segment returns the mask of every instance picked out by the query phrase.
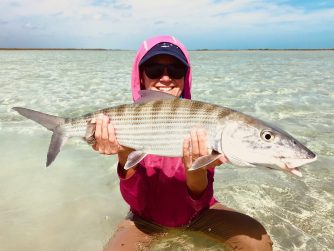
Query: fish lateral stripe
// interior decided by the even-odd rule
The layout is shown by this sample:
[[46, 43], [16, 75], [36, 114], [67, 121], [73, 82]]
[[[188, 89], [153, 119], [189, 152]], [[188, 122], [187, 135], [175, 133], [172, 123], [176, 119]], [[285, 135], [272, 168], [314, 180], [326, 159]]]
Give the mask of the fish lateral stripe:
[[[182, 143], [186, 135], [189, 135], [191, 128], [204, 128], [207, 132], [208, 147], [226, 156], [233, 164], [250, 166], [259, 165], [274, 165], [280, 167], [289, 166], [293, 171], [297, 167], [315, 161], [316, 155], [286, 132], [253, 117], [225, 107], [199, 101], [175, 98], [168, 98], [160, 100], [152, 100], [148, 97], [146, 102], [140, 102], [132, 104], [125, 104], [96, 111], [77, 118], [62, 118], [34, 111], [24, 108], [15, 108], [20, 114], [45, 126], [55, 133], [53, 142], [50, 146], [47, 165], [51, 164], [68, 138], [79, 136], [90, 142], [94, 142], [94, 124], [89, 123], [101, 113], [108, 115], [114, 127], [117, 139], [120, 144], [148, 154], [155, 154], [163, 156], [176, 157], [182, 157]], [[282, 140], [271, 145], [261, 137], [262, 131], [269, 129], [274, 132], [278, 139], [281, 136]]]

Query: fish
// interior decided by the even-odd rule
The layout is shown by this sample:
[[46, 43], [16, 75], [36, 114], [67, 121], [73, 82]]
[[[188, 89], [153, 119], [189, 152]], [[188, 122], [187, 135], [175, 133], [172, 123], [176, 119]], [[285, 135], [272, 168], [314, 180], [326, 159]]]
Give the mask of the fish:
[[172, 157], [183, 157], [183, 142], [192, 129], [206, 129], [209, 154], [198, 158], [192, 164], [189, 170], [195, 170], [208, 165], [223, 156], [232, 164], [238, 166], [255, 167], [262, 166], [286, 171], [297, 176], [302, 177], [299, 167], [313, 162], [317, 159], [317, 155], [288, 133], [279, 128], [254, 117], [230, 108], [200, 101], [184, 99], [159, 91], [143, 90], [139, 92], [142, 97], [136, 102], [129, 104], [125, 104], [103, 109], [75, 118], [65, 118], [47, 114], [22, 107], [15, 107], [11, 108], [21, 115], [38, 123], [53, 132], [47, 155], [46, 167], [48, 167], [56, 158], [62, 147], [70, 137], [79, 137], [83, 139], [89, 144], [95, 144], [95, 125], [94, 120], [101, 114], [108, 115], [114, 127], [117, 140], [120, 145], [135, 149], [129, 155], [124, 168], [128, 169], [135, 166], [148, 154]]

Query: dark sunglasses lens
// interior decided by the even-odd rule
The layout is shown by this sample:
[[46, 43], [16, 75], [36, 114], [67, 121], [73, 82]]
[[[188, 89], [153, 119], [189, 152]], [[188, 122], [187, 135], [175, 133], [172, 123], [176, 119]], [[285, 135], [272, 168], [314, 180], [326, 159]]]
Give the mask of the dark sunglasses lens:
[[167, 72], [170, 78], [176, 79], [180, 79], [185, 76], [187, 68], [184, 65], [180, 64], [172, 64], [168, 65], [160, 64], [149, 64], [144, 66], [144, 70], [147, 76], [152, 79], [156, 79], [161, 77], [164, 73], [164, 69], [167, 68]]
[[145, 66], [144, 65], [144, 70], [147, 76], [148, 77], [152, 79], [160, 78], [163, 74], [164, 70], [164, 65], [158, 64], [150, 64]]
[[172, 64], [167, 67], [167, 71], [169, 76], [174, 79], [180, 79], [184, 77], [186, 73], [186, 69], [183, 65], [177, 64]]

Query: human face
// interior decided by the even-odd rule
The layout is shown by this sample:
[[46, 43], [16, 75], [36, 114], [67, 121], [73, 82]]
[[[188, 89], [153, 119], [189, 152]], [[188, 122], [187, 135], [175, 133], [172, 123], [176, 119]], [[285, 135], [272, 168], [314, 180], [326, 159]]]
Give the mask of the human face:
[[[147, 91], [148, 90], [160, 91], [168, 93], [175, 96], [180, 97], [182, 93], [184, 85], [184, 77], [183, 77], [179, 79], [175, 79], [169, 76], [168, 73], [166, 66], [163, 73], [163, 75], [155, 79], [152, 79], [147, 76], [144, 70], [142, 70], [141, 77], [141, 82]], [[172, 56], [166, 55], [158, 55], [150, 59], [149, 62], [144, 63], [146, 64], [151, 64], [153, 63], [166, 65], [175, 64], [180, 64], [179, 60]]]

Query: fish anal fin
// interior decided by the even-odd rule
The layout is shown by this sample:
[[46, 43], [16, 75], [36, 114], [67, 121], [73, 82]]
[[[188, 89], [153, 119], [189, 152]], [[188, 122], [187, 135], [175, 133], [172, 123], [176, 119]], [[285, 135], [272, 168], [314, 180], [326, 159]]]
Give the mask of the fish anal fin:
[[127, 170], [133, 167], [139, 163], [147, 154], [140, 151], [132, 151], [128, 156], [127, 162], [126, 163], [124, 167], [125, 170]]

